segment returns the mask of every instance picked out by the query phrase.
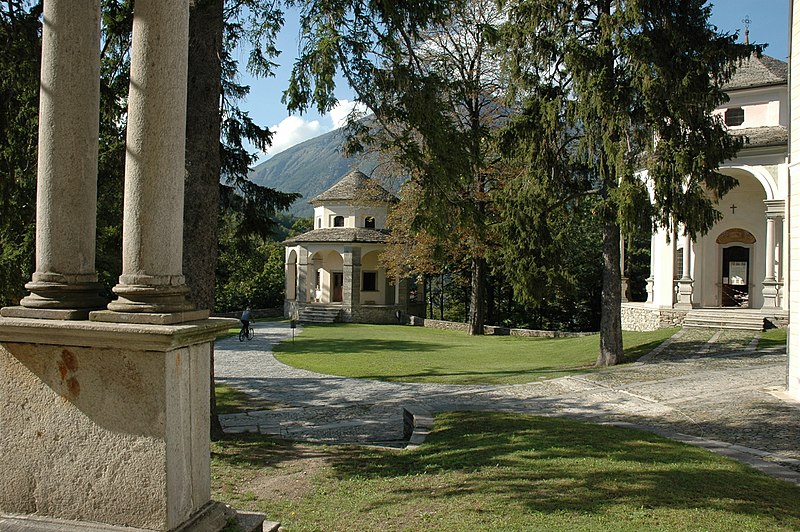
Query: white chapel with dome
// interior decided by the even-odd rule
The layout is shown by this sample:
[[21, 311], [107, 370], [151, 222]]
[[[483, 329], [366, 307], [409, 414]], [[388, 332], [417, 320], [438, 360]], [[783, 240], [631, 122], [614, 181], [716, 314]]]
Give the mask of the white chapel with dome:
[[398, 201], [394, 195], [360, 171], [353, 171], [345, 176], [330, 188], [309, 201], [314, 207], [314, 229], [287, 240], [285, 260], [286, 284], [285, 315], [309, 322], [324, 322], [397, 323], [402, 316], [410, 312], [424, 311], [424, 305], [417, 305], [417, 287], [404, 278], [390, 278], [380, 260], [380, 255], [385, 249], [388, 235], [386, 221], [390, 206]]

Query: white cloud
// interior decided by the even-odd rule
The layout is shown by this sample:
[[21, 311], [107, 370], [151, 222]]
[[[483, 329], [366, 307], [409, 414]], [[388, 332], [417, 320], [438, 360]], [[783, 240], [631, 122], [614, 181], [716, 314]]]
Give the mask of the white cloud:
[[319, 120], [313, 120], [309, 121], [297, 116], [288, 116], [282, 120], [279, 124], [273, 126], [269, 129], [273, 132], [272, 145], [268, 150], [266, 155], [271, 156], [297, 144], [326, 132]]
[[349, 114], [355, 109], [359, 113], [364, 113], [366, 109], [365, 105], [349, 100], [344, 99], [338, 101], [337, 105], [326, 115], [331, 119], [333, 126], [333, 130], [342, 127], [345, 123]]
[[362, 113], [366, 107], [353, 101], [347, 100], [339, 100], [337, 105], [327, 114], [319, 119], [307, 120], [299, 116], [291, 115], [283, 119], [279, 124], [271, 126], [269, 130], [273, 131], [272, 146], [267, 150], [266, 155], [262, 160], [270, 157], [295, 145], [343, 126], [350, 112], [354, 109]]

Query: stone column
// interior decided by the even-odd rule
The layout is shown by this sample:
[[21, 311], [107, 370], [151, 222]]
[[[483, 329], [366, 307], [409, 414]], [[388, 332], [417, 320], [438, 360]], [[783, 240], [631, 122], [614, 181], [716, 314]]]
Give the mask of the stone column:
[[61, 319], [87, 319], [89, 310], [105, 307], [106, 301], [98, 295], [102, 287], [97, 281], [95, 270], [95, 249], [99, 112], [100, 18], [99, 0], [70, 1], [66, 0], [49, 0], [44, 3], [40, 95], [36, 235], [36, 270], [26, 287], [31, 293], [21, 301], [21, 307], [3, 309], [3, 316]]
[[655, 239], [659, 233], [655, 233], [651, 235], [650, 246], [651, 247], [650, 254], [649, 275], [646, 281], [647, 303], [651, 305], [654, 301], [655, 281], [654, 270], [654, 266], [656, 251]]
[[395, 306], [400, 304], [401, 290], [401, 280], [399, 276], [395, 276], [394, 291], [394, 302]]
[[762, 284], [762, 293], [764, 300], [762, 309], [777, 309], [781, 307], [779, 295], [781, 282], [780, 284], [775, 266], [776, 230], [777, 223], [784, 216], [785, 210], [785, 200], [765, 200], [766, 212], [765, 265], [765, 278]]
[[309, 280], [308, 250], [304, 247], [299, 248], [298, 261], [297, 284], [297, 289], [296, 300], [300, 305], [308, 303], [310, 291], [308, 286]]
[[343, 257], [343, 316], [345, 321], [353, 321], [355, 313], [360, 305], [361, 279], [361, 248], [357, 246], [345, 246]]
[[683, 259], [683, 267], [682, 276], [678, 283], [678, 300], [674, 307], [677, 309], [689, 309], [693, 308], [692, 298], [693, 292], [693, 280], [690, 274], [691, 251], [692, 241], [687, 231], [684, 236]]
[[[188, 291], [182, 271], [184, 166], [188, 40], [188, 0], [137, 0], [133, 22], [130, 93], [128, 103], [128, 117], [123, 234], [123, 271], [118, 285], [112, 290], [120, 297], [108, 305], [109, 310], [126, 313], [182, 313], [194, 309], [186, 298]], [[146, 317], [139, 318], [128, 316], [127, 320], [150, 322]], [[185, 321], [187, 316], [176, 316], [174, 321]], [[191, 313], [190, 319], [198, 319]]]
[[628, 279], [625, 274], [625, 242], [624, 237], [621, 233], [620, 238], [620, 259], [621, 285], [621, 302], [625, 303], [628, 302], [627, 294], [628, 290]]

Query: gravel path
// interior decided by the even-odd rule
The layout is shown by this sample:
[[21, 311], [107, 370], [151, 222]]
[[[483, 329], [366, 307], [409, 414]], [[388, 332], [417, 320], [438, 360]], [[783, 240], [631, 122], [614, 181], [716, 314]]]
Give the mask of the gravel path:
[[784, 396], [787, 358], [783, 351], [756, 351], [752, 333], [684, 329], [638, 364], [529, 384], [473, 386], [434, 384], [394, 383], [329, 376], [290, 367], [279, 362], [271, 355], [271, 345], [292, 335], [287, 323], [255, 323], [256, 337], [250, 342], [240, 343], [236, 337], [216, 342], [215, 369], [217, 380], [277, 404], [273, 409], [220, 416], [226, 432], [257, 432], [298, 440], [329, 443], [355, 443], [403, 447], [407, 442], [403, 434], [403, 408], [424, 415], [456, 410], [506, 411], [577, 418], [646, 429], [672, 438], [702, 446], [748, 463], [774, 475], [800, 484], [800, 405]]

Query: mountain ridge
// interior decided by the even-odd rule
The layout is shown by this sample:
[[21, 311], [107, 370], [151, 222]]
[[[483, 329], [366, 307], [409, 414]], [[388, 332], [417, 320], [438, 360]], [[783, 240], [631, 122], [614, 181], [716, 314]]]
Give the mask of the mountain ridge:
[[342, 149], [345, 139], [345, 133], [340, 129], [336, 129], [288, 148], [256, 166], [248, 174], [248, 178], [256, 184], [285, 192], [298, 192], [303, 196], [294, 202], [288, 211], [295, 216], [309, 217], [313, 215], [313, 207], [308, 203], [312, 198], [328, 189], [351, 170], [359, 170], [370, 176], [378, 163], [374, 158], [362, 156], [346, 157], [342, 155]]

